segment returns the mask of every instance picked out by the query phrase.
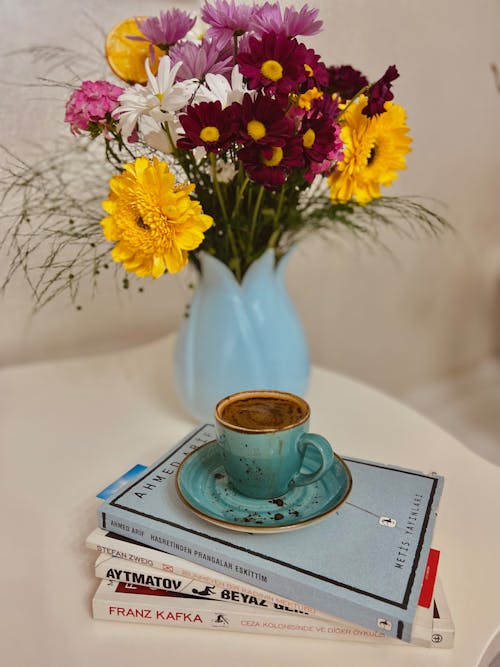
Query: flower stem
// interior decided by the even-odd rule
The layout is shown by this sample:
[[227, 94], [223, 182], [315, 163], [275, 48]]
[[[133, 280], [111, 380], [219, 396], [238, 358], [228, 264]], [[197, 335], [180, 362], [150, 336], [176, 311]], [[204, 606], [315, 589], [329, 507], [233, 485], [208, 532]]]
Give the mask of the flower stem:
[[162, 122], [162, 126], [166, 134], [171, 146], [173, 155], [176, 156], [178, 155], [178, 151], [177, 147], [172, 138], [172, 137], [169, 126], [167, 122]]
[[122, 161], [113, 149], [111, 143], [109, 139], [105, 139], [105, 148], [106, 158], [115, 168], [122, 169]]
[[228, 217], [226, 208], [224, 200], [217, 177], [216, 168], [216, 157], [214, 153], [210, 153], [210, 162], [211, 166], [212, 178], [213, 183], [215, 192], [222, 212], [223, 218], [227, 223]]
[[120, 150], [125, 149], [128, 154], [133, 158], [131, 159], [136, 159], [134, 154], [126, 144], [121, 134], [121, 133], [116, 132], [112, 131], [111, 133], [113, 137], [117, 140], [118, 144]]
[[280, 223], [279, 222], [283, 206], [285, 191], [285, 185], [282, 185], [280, 192], [278, 203], [277, 207], [276, 208], [274, 219], [275, 226]]
[[256, 224], [265, 190], [264, 186], [261, 185], [258, 192], [257, 199], [254, 210], [252, 218], [250, 231], [249, 238], [249, 244], [250, 254], [252, 251]]
[[352, 104], [363, 94], [369, 90], [370, 87], [371, 86], [367, 85], [357, 92], [347, 104], [340, 112], [337, 116], [336, 121], [339, 121]]
[[243, 183], [239, 189], [237, 193], [235, 205], [232, 217], [236, 218], [246, 189], [250, 181], [249, 177], [246, 177]]

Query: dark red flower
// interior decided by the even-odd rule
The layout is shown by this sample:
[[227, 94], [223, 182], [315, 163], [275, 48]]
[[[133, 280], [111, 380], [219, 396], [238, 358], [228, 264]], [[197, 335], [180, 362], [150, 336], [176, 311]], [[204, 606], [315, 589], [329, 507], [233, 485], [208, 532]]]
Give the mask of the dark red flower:
[[261, 88], [271, 95], [287, 95], [293, 91], [297, 91], [300, 85], [306, 80], [307, 76], [304, 66], [307, 52], [305, 45], [298, 43], [294, 38], [287, 38], [284, 33], [268, 33], [263, 35], [261, 39], [251, 36], [248, 41], [248, 49], [239, 53], [237, 59], [241, 74], [247, 79], [249, 89], [257, 89]]
[[339, 113], [339, 99], [335, 97], [333, 99], [330, 94], [326, 93], [320, 98], [312, 100], [310, 114], [311, 117], [322, 117], [332, 122], [336, 119]]
[[391, 90], [392, 82], [400, 76], [395, 65], [389, 67], [381, 78], [371, 86], [367, 94], [368, 100], [367, 104], [362, 111], [362, 113], [370, 118], [385, 111], [385, 102], [392, 100], [394, 96]]
[[254, 142], [264, 145], [283, 146], [294, 133], [294, 121], [286, 115], [281, 103], [258, 92], [254, 100], [251, 95], [246, 93], [238, 110], [235, 109], [235, 115], [239, 114], [239, 122], [240, 126], [239, 135], [243, 143]]
[[303, 167], [304, 161], [301, 136], [294, 136], [283, 146], [261, 146], [257, 144], [252, 144], [239, 150], [238, 155], [252, 180], [263, 185], [267, 188], [273, 189], [282, 185], [293, 168]]
[[219, 101], [214, 102], [204, 102], [186, 107], [186, 113], [178, 117], [186, 134], [176, 142], [178, 147], [186, 150], [190, 150], [202, 145], [208, 152], [218, 153], [221, 149], [227, 148], [235, 138], [236, 123], [231, 106], [224, 109]]
[[306, 73], [306, 79], [304, 88], [308, 89], [312, 87], [317, 87], [323, 89], [327, 87], [329, 79], [328, 69], [324, 63], [320, 61], [320, 56], [312, 49], [307, 49], [304, 62], [304, 66]]
[[327, 89], [330, 94], [336, 94], [343, 101], [347, 101], [351, 99], [364, 88], [369, 85], [368, 79], [359, 71], [348, 65], [334, 66], [328, 68], [329, 79]]
[[311, 182], [316, 174], [323, 173], [331, 169], [334, 163], [342, 159], [343, 155], [343, 144], [340, 138], [340, 127], [336, 124], [328, 121], [325, 117], [319, 116], [312, 118], [304, 117], [301, 132], [302, 142], [306, 166], [305, 177], [308, 182]]

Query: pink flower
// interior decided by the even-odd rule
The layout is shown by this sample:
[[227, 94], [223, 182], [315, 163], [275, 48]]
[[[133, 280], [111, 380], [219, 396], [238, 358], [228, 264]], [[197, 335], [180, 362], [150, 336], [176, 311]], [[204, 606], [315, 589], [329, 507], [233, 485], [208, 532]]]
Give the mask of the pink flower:
[[310, 9], [306, 3], [298, 12], [294, 7], [289, 7], [285, 8], [283, 17], [279, 3], [266, 3], [258, 9], [251, 22], [251, 27], [257, 34], [261, 34], [269, 32], [283, 32], [289, 37], [295, 37], [298, 35], [314, 35], [319, 33], [322, 28], [323, 22], [316, 20], [319, 10], [317, 9]]
[[131, 36], [128, 38], [138, 41], [147, 41], [168, 53], [169, 48], [185, 37], [188, 32], [195, 25], [196, 19], [190, 16], [187, 12], [175, 8], [164, 12], [160, 10], [160, 16], [136, 20], [137, 26], [145, 37], [135, 36]]
[[73, 91], [66, 104], [65, 122], [69, 123], [73, 134], [77, 135], [84, 131], [89, 131], [95, 135], [102, 131], [107, 132], [114, 120], [113, 114], [119, 105], [118, 98], [124, 91], [124, 89], [105, 81], [99, 80], [97, 81], [84, 81], [80, 87]]
[[250, 21], [257, 10], [254, 5], [238, 4], [233, 0], [214, 0], [214, 3], [205, 2], [201, 12], [201, 17], [210, 27], [207, 31], [207, 35], [212, 38], [218, 43], [221, 48], [231, 42], [234, 37], [238, 37], [249, 31]]
[[172, 65], [182, 60], [182, 65], [177, 72], [176, 81], [182, 81], [193, 78], [198, 80], [203, 81], [207, 73], [216, 74], [221, 74], [228, 77], [234, 64], [232, 50], [228, 49], [221, 49], [219, 45], [209, 39], [205, 38], [199, 43], [188, 41], [181, 42], [170, 49], [170, 54]]

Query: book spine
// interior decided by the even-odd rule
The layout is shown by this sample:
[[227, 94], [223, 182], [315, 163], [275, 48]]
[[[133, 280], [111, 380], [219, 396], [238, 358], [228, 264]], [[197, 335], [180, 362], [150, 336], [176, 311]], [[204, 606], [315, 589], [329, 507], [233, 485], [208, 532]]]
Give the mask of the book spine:
[[438, 619], [433, 625], [433, 632], [431, 640], [433, 648], [450, 649], [454, 647], [455, 637], [455, 629], [446, 624], [442, 624]]
[[[87, 537], [86, 546], [99, 552], [95, 567], [96, 577], [129, 583], [146, 583], [149, 577], [155, 578], [168, 574], [164, 587], [160, 582], [159, 587], [167, 589], [178, 584], [169, 583], [168, 578], [180, 578], [191, 582], [188, 593], [202, 590], [207, 588], [212, 589], [207, 597], [217, 596], [221, 599], [297, 614], [311, 615], [331, 620], [339, 620], [330, 615], [322, 613], [316, 609], [273, 594], [257, 587], [247, 586], [231, 577], [222, 575], [217, 576], [210, 570], [180, 558], [135, 542], [131, 542], [97, 528]], [[432, 630], [432, 610], [427, 614], [419, 601], [413, 625], [412, 642], [424, 631], [425, 643], [429, 643]], [[144, 576], [134, 578], [133, 572]]]
[[99, 555], [95, 565], [95, 574], [97, 578], [129, 584], [153, 587], [162, 590], [171, 591], [196, 598], [232, 603], [261, 610], [286, 612], [291, 614], [306, 615], [317, 613], [312, 608], [310, 612], [301, 610], [261, 597], [257, 594], [234, 591], [216, 584], [207, 584], [192, 577], [185, 577], [172, 573], [160, 572], [150, 567], [133, 564], [121, 564], [120, 559], [112, 556]]
[[100, 620], [109, 620], [159, 625], [169, 627], [185, 627], [203, 629], [216, 629], [227, 632], [237, 632], [341, 640], [361, 641], [371, 643], [410, 645], [388, 637], [382, 633], [338, 623], [308, 617], [296, 619], [285, 613], [275, 612], [262, 613], [256, 610], [240, 609], [235, 605], [213, 601], [205, 601], [153, 598], [124, 593], [114, 593], [111, 589], [108, 594], [104, 591], [101, 596], [95, 596], [92, 603], [93, 618]]
[[436, 584], [436, 593], [433, 606], [433, 629], [431, 639], [433, 646], [439, 648], [453, 648], [455, 640], [455, 627], [442, 583], [438, 577]]
[[96, 535], [95, 532], [88, 538], [86, 543], [89, 548], [96, 549], [99, 554], [127, 561], [128, 565], [139, 565], [196, 581], [202, 586], [211, 585], [227, 591], [227, 595], [234, 601], [239, 595], [250, 596], [265, 600], [275, 608], [300, 614], [321, 614], [315, 608], [291, 600], [254, 586], [246, 586], [241, 582], [221, 573], [220, 576], [204, 567], [195, 565], [176, 556], [137, 544], [131, 544], [111, 538], [105, 533], [101, 536]]
[[299, 599], [305, 604], [315, 607], [321, 613], [341, 618], [353, 624], [409, 642], [411, 638], [412, 624], [401, 619], [392, 614], [382, 613], [368, 607], [340, 597], [331, 592], [326, 593], [318, 587], [309, 586], [297, 580], [292, 580], [282, 575], [251, 568], [244, 560], [234, 557], [230, 560], [219, 555], [215, 550], [201, 547], [183, 533], [173, 531], [172, 536], [167, 538], [165, 534], [131, 519], [128, 513], [108, 504], [105, 511], [98, 509], [99, 528], [111, 531], [127, 538], [138, 539], [145, 544], [161, 550], [178, 551], [180, 556], [205, 567], [209, 563], [211, 569], [221, 573], [233, 575], [238, 579], [250, 584], [258, 582], [274, 593], [287, 597]]
[[[126, 585], [154, 587], [158, 591], [164, 591], [168, 594], [208, 601], [229, 602], [260, 613], [269, 612], [277, 612], [286, 613], [297, 617], [301, 615], [308, 617], [321, 618], [328, 622], [339, 623], [353, 628], [360, 627], [345, 622], [341, 619], [321, 613], [313, 609], [308, 612], [298, 611], [288, 606], [272, 602], [255, 594], [246, 594], [241, 592], [206, 584], [191, 577], [183, 577], [170, 573], [163, 573], [156, 569], [135, 563], [127, 563], [119, 558], [100, 554], [97, 559], [95, 565], [95, 574], [99, 578], [117, 583], [121, 582]], [[419, 606], [414, 619], [411, 643], [424, 646], [430, 646], [433, 629], [432, 609]]]

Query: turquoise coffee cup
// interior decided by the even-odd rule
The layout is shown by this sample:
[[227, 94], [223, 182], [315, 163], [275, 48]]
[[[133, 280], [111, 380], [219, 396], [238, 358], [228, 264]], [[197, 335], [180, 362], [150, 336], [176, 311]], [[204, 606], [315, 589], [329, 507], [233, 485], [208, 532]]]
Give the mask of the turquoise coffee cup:
[[[215, 409], [215, 429], [222, 460], [229, 482], [236, 491], [251, 498], [268, 499], [282, 496], [295, 487], [310, 484], [320, 479], [333, 465], [334, 457], [332, 448], [328, 441], [320, 435], [308, 432], [310, 407], [304, 399], [291, 393], [272, 390], [251, 390], [230, 395], [219, 401]], [[307, 459], [314, 462], [313, 471], [301, 472], [305, 457], [308, 453], [314, 454]]]

